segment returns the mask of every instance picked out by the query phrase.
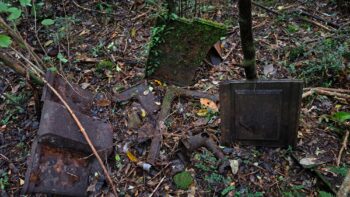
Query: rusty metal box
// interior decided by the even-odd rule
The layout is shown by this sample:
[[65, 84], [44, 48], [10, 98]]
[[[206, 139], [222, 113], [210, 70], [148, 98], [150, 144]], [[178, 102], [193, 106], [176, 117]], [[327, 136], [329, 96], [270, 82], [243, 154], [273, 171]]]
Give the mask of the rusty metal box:
[[228, 145], [235, 143], [246, 145], [268, 146], [275, 147], [281, 147], [294, 146], [296, 142], [299, 117], [303, 84], [302, 80], [247, 80], [245, 81], [227, 81], [220, 84], [220, 105], [221, 129], [222, 133], [221, 140], [223, 144]]

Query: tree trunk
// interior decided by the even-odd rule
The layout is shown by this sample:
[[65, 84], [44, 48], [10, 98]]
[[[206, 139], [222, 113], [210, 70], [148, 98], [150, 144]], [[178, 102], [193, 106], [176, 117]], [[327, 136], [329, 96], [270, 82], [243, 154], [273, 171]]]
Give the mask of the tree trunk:
[[242, 49], [244, 57], [243, 65], [245, 69], [246, 78], [251, 80], [253, 79], [257, 79], [256, 65], [255, 54], [255, 49], [253, 36], [252, 29], [252, 17], [251, 0], [239, 0], [238, 4], [239, 12], [239, 20], [240, 32]]

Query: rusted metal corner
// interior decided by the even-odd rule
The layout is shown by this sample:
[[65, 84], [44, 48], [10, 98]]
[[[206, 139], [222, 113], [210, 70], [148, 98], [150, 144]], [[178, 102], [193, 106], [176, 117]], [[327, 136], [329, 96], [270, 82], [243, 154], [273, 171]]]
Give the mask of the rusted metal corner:
[[[25, 178], [25, 183], [22, 192], [23, 194], [32, 193], [41, 193], [58, 195], [77, 196], [86, 196], [90, 178], [97, 172], [101, 174], [102, 171], [95, 158], [90, 156], [92, 152], [72, 117], [67, 110], [47, 88], [44, 88], [42, 100], [44, 101], [38, 134], [32, 146], [31, 155], [28, 161], [28, 166]], [[61, 78], [49, 72], [47, 79], [52, 86], [60, 93], [72, 108], [74, 112], [83, 125], [88, 135], [101, 157], [106, 157], [112, 152], [113, 144], [113, 130], [110, 125], [102, 121], [87, 115], [90, 111], [90, 106], [93, 100], [92, 94], [75, 85], [69, 84]]]

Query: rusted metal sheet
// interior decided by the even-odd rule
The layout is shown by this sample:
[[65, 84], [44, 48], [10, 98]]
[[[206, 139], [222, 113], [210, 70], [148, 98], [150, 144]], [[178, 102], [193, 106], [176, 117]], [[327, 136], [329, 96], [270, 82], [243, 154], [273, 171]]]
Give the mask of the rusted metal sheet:
[[221, 118], [221, 128], [222, 134], [221, 141], [227, 145], [237, 142], [241, 144], [278, 147], [294, 146], [296, 142], [302, 91], [303, 87], [303, 82], [299, 80], [248, 80], [246, 81], [231, 81], [225, 82], [220, 85], [220, 98], [221, 110], [220, 114]]
[[[102, 175], [102, 170], [94, 157], [86, 157], [93, 153], [90, 148], [73, 119], [66, 109], [48, 89], [44, 89], [43, 97], [44, 103], [42, 110], [39, 130], [36, 138], [32, 146], [31, 155], [28, 161], [28, 166], [25, 178], [25, 182], [22, 193], [43, 193], [59, 195], [76, 196], [86, 196], [89, 183], [89, 176], [93, 177], [95, 172], [100, 172]], [[102, 157], [106, 157], [112, 152], [113, 144], [113, 130], [110, 125], [87, 115], [90, 111], [90, 105], [92, 101], [92, 95], [79, 87], [65, 84], [66, 82], [59, 77], [48, 74], [48, 80], [59, 92], [69, 104], [84, 127], [89, 137], [97, 150]]]
[[[47, 72], [46, 77], [47, 81], [52, 85], [65, 100], [68, 104], [74, 111], [78, 111], [87, 115], [91, 115], [90, 111], [93, 101], [93, 94], [87, 90], [82, 89], [81, 87], [66, 80], [56, 74], [51, 72]], [[42, 98], [42, 101], [50, 100], [59, 103], [61, 103], [56, 95], [46, 86], [44, 86]]]
[[68, 149], [54, 147], [54, 146], [43, 143], [39, 143], [36, 140], [32, 146], [32, 153], [31, 158], [28, 162], [28, 167], [25, 184], [23, 188], [23, 193], [42, 193], [75, 196], [87, 196], [86, 190], [88, 185], [88, 177], [90, 173], [89, 166], [89, 160], [81, 159], [87, 155], [77, 151], [72, 151]]

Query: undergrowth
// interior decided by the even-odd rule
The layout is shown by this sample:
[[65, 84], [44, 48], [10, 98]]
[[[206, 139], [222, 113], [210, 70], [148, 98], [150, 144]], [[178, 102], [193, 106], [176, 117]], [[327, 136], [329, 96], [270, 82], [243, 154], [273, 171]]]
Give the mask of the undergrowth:
[[321, 86], [328, 87], [337, 85], [341, 83], [346, 78], [349, 71], [349, 41], [343, 42], [339, 40], [329, 38], [323, 40], [319, 43], [312, 47], [302, 44], [296, 47], [289, 49], [288, 61], [287, 66], [291, 73], [300, 79], [303, 79], [308, 86]]

